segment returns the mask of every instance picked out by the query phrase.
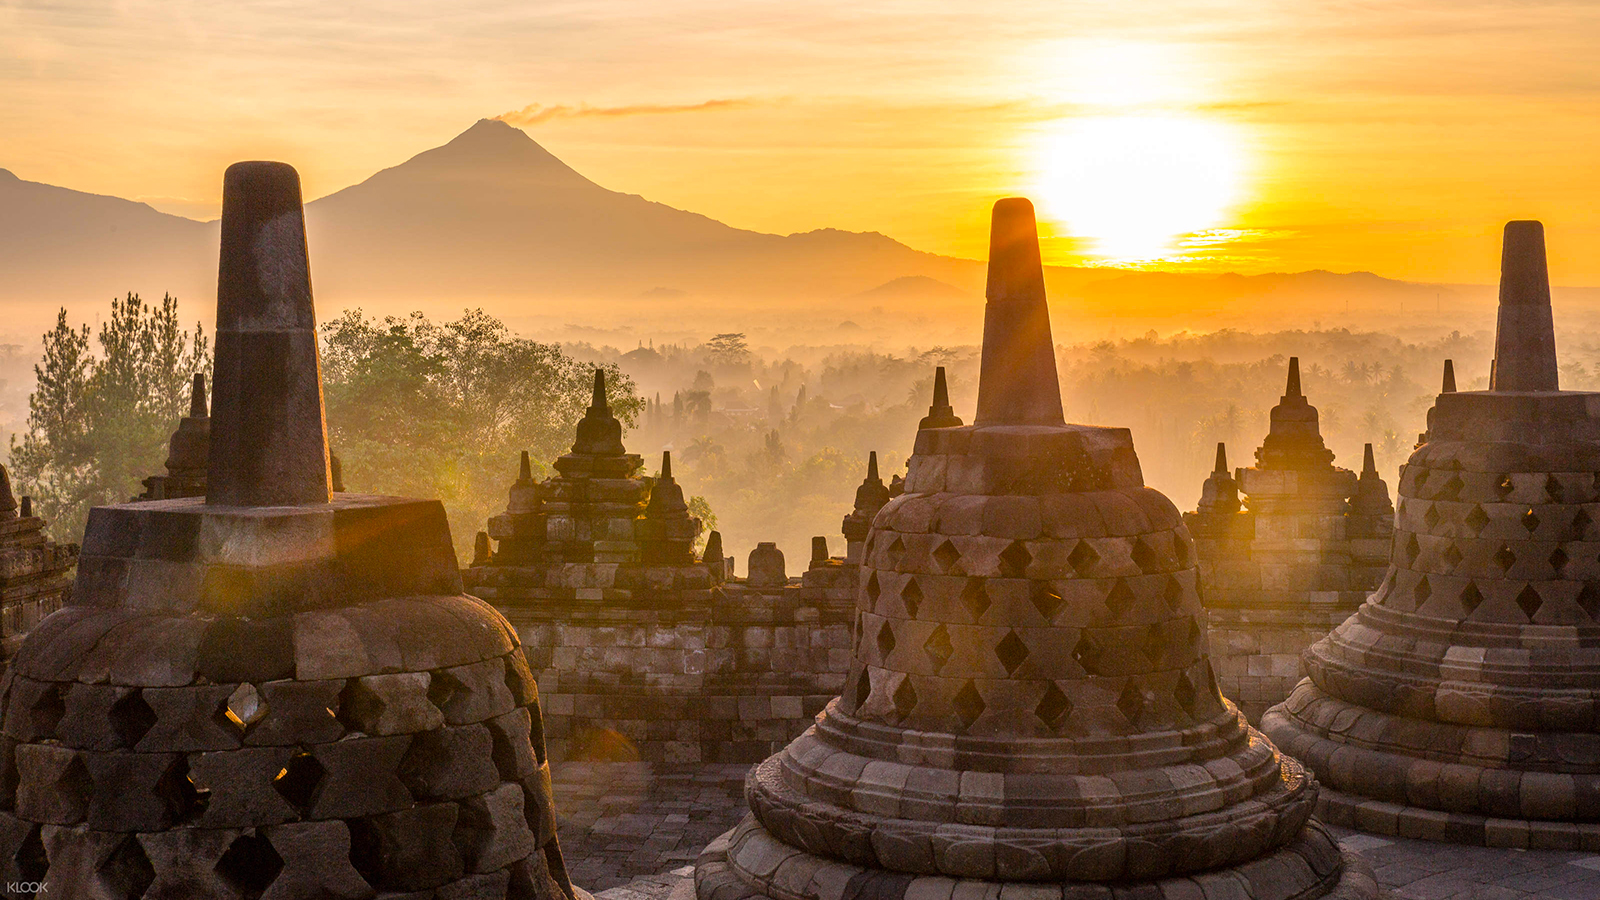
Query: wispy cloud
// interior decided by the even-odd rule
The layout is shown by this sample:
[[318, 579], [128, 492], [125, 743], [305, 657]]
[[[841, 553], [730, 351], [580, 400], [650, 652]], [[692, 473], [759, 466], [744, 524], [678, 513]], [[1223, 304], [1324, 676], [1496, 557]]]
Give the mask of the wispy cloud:
[[748, 107], [754, 105], [754, 101], [749, 99], [714, 99], [692, 104], [638, 104], [622, 106], [600, 107], [583, 104], [574, 106], [561, 104], [553, 105], [531, 104], [521, 109], [504, 113], [495, 118], [517, 126], [527, 126], [563, 118], [608, 117], [685, 113]]

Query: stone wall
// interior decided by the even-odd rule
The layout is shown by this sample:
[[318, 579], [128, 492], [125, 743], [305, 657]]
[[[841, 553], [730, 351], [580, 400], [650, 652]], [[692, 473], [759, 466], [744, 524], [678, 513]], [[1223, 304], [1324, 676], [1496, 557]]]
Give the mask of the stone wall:
[[[539, 686], [551, 759], [643, 759], [648, 761], [753, 763], [766, 757], [803, 731], [828, 700], [839, 694], [849, 665], [857, 567], [836, 559], [814, 564], [803, 579], [791, 579], [782, 587], [752, 587], [738, 580], [700, 589], [670, 583], [688, 570], [664, 567], [640, 570], [665, 580], [656, 591], [622, 592], [575, 588], [529, 603], [531, 594], [548, 593], [530, 580], [549, 574], [533, 569], [481, 567], [467, 570], [468, 590], [504, 610], [517, 631]], [[605, 582], [604, 564], [563, 566], [571, 584]], [[675, 603], [659, 603], [663, 595], [674, 597]]]

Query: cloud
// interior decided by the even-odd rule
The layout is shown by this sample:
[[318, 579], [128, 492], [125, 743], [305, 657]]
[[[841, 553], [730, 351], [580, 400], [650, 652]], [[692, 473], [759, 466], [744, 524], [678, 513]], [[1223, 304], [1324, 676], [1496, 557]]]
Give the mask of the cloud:
[[495, 118], [517, 126], [528, 126], [560, 118], [611, 117], [682, 113], [747, 107], [753, 105], [754, 101], [747, 99], [714, 99], [692, 104], [640, 104], [611, 107], [598, 107], [582, 104], [576, 106], [531, 104], [521, 109], [502, 114]]

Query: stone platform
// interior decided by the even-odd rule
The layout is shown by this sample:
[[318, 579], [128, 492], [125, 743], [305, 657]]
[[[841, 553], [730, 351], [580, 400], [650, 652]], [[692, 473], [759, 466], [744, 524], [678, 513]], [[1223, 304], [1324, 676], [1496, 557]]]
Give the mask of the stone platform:
[[[747, 766], [631, 763], [568, 763], [553, 769], [562, 850], [575, 882], [593, 890], [598, 900], [668, 900], [674, 891], [693, 886], [692, 858], [702, 834], [716, 834], [733, 826], [745, 813], [741, 795]], [[1342, 849], [1361, 858], [1372, 869], [1381, 887], [1396, 900], [1600, 900], [1600, 856], [1593, 852], [1524, 850], [1462, 846], [1366, 833], [1329, 824]]]

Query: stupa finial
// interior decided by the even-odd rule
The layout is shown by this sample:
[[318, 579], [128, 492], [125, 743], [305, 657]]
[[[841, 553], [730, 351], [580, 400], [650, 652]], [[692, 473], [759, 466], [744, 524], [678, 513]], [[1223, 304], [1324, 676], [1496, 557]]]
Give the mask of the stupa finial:
[[938, 366], [935, 373], [933, 397], [928, 413], [919, 424], [919, 429], [951, 427], [963, 426], [964, 422], [955, 415], [949, 400], [945, 369], [943, 366]]
[[1301, 377], [1298, 357], [1290, 357], [1287, 380], [1284, 398], [1302, 397]]
[[1491, 390], [1527, 392], [1559, 390], [1557, 364], [1543, 226], [1537, 220], [1507, 222], [1504, 231], [1495, 354], [1496, 366]]
[[1373, 446], [1370, 442], [1364, 444], [1364, 451], [1362, 475], [1363, 477], [1376, 474], [1375, 458]]
[[285, 163], [254, 161], [233, 164], [225, 174], [222, 214], [214, 377], [206, 502], [219, 505], [260, 506], [323, 504], [331, 500], [331, 481], [316, 331], [300, 183], [297, 172]]
[[1007, 198], [995, 202], [992, 217], [982, 360], [975, 425], [1063, 425], [1064, 421], [1033, 206], [1026, 198]]
[[1442, 393], [1454, 393], [1457, 389], [1454, 369], [1453, 364], [1453, 360], [1447, 358], [1444, 362], [1443, 372], [1442, 387]]
[[208, 417], [208, 409], [205, 378], [204, 373], [194, 373], [192, 382], [191, 401], [189, 416], [193, 418]]
[[1226, 447], [1225, 442], [1217, 442], [1214, 470], [1215, 473], [1225, 474], [1229, 471], [1227, 462]]

